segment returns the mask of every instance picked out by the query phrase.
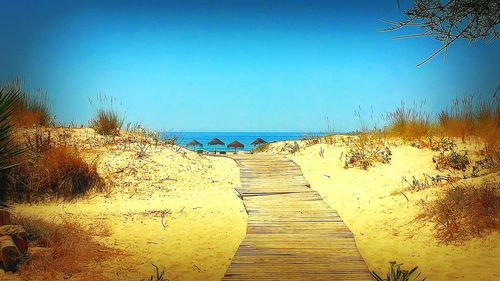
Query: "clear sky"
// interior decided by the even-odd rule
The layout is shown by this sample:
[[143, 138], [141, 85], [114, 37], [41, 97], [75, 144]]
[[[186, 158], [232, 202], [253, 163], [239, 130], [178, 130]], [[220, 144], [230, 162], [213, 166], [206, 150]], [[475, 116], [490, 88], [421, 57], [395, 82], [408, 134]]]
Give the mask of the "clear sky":
[[402, 10], [398, 9], [396, 0], [336, 1], [174, 1], [167, 3], [156, 1], [74, 1], [14, 1], [0, 0], [0, 80], [20, 77], [26, 80], [28, 90], [42, 88], [49, 93], [53, 111], [61, 122], [87, 123], [92, 111], [87, 99], [100, 93], [114, 97], [122, 104], [117, 109], [126, 111], [127, 121], [137, 121], [156, 129], [192, 131], [320, 131], [325, 129], [327, 116], [337, 131], [348, 131], [356, 129], [358, 122], [353, 113], [360, 107], [368, 119], [372, 107], [375, 116], [394, 108], [403, 100], [407, 103], [425, 100], [427, 109], [435, 112], [449, 104], [452, 99], [467, 94], [486, 97], [492, 95], [500, 80], [500, 47], [496, 42], [488, 46], [481, 42], [471, 45], [460, 41], [449, 50], [446, 63], [441, 55], [420, 68], [415, 66], [440, 46], [429, 38], [401, 40], [392, 40], [398, 33], [377, 32], [387, 26], [380, 19], [403, 20]]

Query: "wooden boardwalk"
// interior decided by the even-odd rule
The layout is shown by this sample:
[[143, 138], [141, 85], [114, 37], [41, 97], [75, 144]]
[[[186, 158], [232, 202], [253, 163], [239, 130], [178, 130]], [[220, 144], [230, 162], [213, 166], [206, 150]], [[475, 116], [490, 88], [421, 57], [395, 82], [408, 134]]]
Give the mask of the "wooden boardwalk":
[[310, 188], [299, 167], [292, 161], [282, 156], [274, 155], [239, 155], [228, 155], [240, 165], [242, 187], [238, 189], [248, 214], [248, 222], [246, 238], [241, 243], [223, 279], [228, 280], [332, 280], [372, 280], [365, 263], [358, 251], [352, 234], [337, 213], [326, 204], [318, 193]]

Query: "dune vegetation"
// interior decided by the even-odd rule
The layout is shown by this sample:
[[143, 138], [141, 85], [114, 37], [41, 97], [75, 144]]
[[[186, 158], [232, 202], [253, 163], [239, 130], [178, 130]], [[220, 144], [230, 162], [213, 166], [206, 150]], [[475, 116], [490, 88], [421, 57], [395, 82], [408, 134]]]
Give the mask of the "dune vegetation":
[[422, 103], [407, 107], [404, 103], [383, 117], [384, 126], [361, 126], [358, 131], [348, 135], [305, 136], [301, 142], [272, 143], [259, 149], [261, 152], [285, 154], [299, 165], [308, 181], [341, 216], [355, 236], [360, 252], [375, 276], [385, 276], [387, 263], [395, 260], [403, 264], [391, 267], [392, 272], [401, 271], [402, 276], [416, 266], [421, 273], [420, 277], [429, 280], [493, 280], [500, 272], [494, 269], [498, 259], [490, 248], [500, 243], [500, 187], [499, 183], [500, 161], [500, 108], [499, 99], [479, 100], [468, 96], [454, 101], [451, 106], [436, 114], [426, 113]]
[[[29, 246], [28, 255], [22, 259], [13, 280], [64, 280], [70, 278], [81, 280], [115, 280], [117, 275], [123, 280], [169, 280], [219, 280], [244, 235], [246, 213], [234, 190], [239, 181], [237, 166], [230, 159], [208, 158], [178, 146], [175, 138], [160, 140], [159, 133], [143, 127], [138, 123], [130, 123], [123, 129], [124, 117], [113, 106], [114, 100], [100, 95], [92, 118], [87, 128], [73, 124], [69, 126], [58, 125], [52, 114], [48, 103], [42, 103], [37, 94], [30, 95], [22, 89], [19, 80], [2, 84], [0, 91], [0, 168], [2, 202], [7, 203], [11, 209], [10, 223], [20, 225], [24, 228]], [[130, 265], [124, 272], [123, 261]], [[225, 205], [217, 204], [224, 199]]]

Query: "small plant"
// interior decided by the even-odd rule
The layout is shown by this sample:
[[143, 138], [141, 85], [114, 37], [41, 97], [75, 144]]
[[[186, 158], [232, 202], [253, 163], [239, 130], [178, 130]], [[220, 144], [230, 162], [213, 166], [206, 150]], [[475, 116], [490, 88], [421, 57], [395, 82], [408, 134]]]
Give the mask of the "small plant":
[[442, 152], [431, 160], [436, 164], [436, 169], [441, 171], [445, 169], [452, 169], [456, 170], [465, 171], [470, 163], [469, 158], [466, 151], [462, 154], [454, 151], [450, 152], [452, 153], [446, 154]]
[[472, 176], [474, 177], [478, 177], [482, 171], [486, 171], [486, 174], [498, 171], [500, 168], [500, 163], [492, 157], [488, 156], [476, 161], [472, 167]]
[[[177, 145], [179, 144], [181, 140], [179, 135], [175, 134], [170, 134], [170, 135], [165, 133], [165, 135], [164, 140], [163, 140], [165, 144], [172, 146]], [[159, 135], [156, 137], [159, 138]]]
[[139, 158], [143, 158], [147, 156], [148, 154], [147, 152], [150, 147], [150, 145], [147, 140], [141, 140], [138, 142], [138, 146], [137, 157]]
[[408, 271], [406, 270], [402, 270], [401, 267], [402, 264], [398, 264], [394, 261], [390, 261], [390, 268], [386, 278], [385, 279], [381, 277], [375, 272], [372, 271], [371, 274], [375, 281], [424, 281], [427, 279], [425, 278], [421, 278], [421, 272], [417, 273], [417, 271], [418, 267], [414, 267], [414, 268]]
[[322, 158], [324, 158], [324, 148], [322, 147], [320, 147], [319, 156]]
[[421, 149], [426, 148], [430, 149], [434, 151], [448, 151], [453, 150], [457, 146], [455, 142], [450, 138], [446, 137], [443, 134], [439, 139], [435, 139], [431, 136], [429, 136], [427, 140], [422, 140], [411, 142], [410, 145], [417, 148]]
[[478, 186], [470, 185], [465, 185], [453, 186], [440, 195], [435, 201], [428, 203], [422, 202], [423, 211], [418, 217], [419, 219], [435, 223], [436, 236], [439, 240], [445, 243], [459, 243], [474, 237], [480, 237], [498, 229], [500, 226], [500, 182], [484, 182]]
[[282, 148], [286, 151], [290, 153], [294, 154], [300, 151], [300, 147], [298, 143], [299, 142], [294, 141], [292, 144], [288, 143]]
[[[102, 95], [98, 95], [97, 100], [97, 106], [94, 117], [90, 121], [89, 126], [95, 130], [98, 134], [106, 136], [115, 136], [119, 135], [119, 134], [124, 122], [124, 117], [115, 110], [114, 107], [115, 100]], [[93, 106], [93, 100], [89, 98], [90, 105]]]
[[344, 168], [358, 167], [366, 170], [370, 167], [375, 165], [375, 163], [382, 163], [386, 164], [390, 163], [392, 154], [391, 150], [381, 142], [377, 139], [374, 139], [367, 134], [363, 133], [353, 139], [352, 142], [349, 142], [349, 149], [345, 155]]
[[310, 135], [305, 135], [302, 137], [302, 141], [304, 141], [306, 146], [306, 147], [314, 145], [320, 143], [320, 138], [311, 133]]
[[160, 272], [158, 267], [154, 264], [152, 264], [155, 269], [155, 275], [151, 275], [149, 279], [146, 280], [153, 281], [168, 281], [168, 279], [165, 279], [164, 274], [165, 271], [163, 270]]
[[423, 173], [423, 178], [418, 178], [414, 176], [409, 181], [404, 175], [401, 181], [408, 185], [408, 191], [420, 191], [432, 187], [440, 185], [454, 183], [461, 178], [456, 177], [439, 175], [431, 176]]
[[411, 181], [410, 181], [404, 176], [403, 175], [402, 181], [408, 184], [408, 190], [413, 191], [419, 191], [431, 187], [431, 183], [429, 181], [428, 177], [426, 177], [425, 175], [423, 179], [418, 179], [414, 176], [413, 176]]

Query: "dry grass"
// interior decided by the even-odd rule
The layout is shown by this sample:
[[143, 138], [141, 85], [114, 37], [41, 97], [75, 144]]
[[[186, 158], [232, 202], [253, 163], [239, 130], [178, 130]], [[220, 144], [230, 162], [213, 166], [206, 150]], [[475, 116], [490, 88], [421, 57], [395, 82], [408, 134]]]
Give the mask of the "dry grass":
[[475, 100], [472, 96], [467, 96], [460, 99], [454, 100], [452, 107], [441, 112], [438, 117], [439, 121], [440, 130], [448, 136], [460, 138], [464, 141], [469, 138], [474, 137], [478, 137], [484, 141], [485, 145], [484, 153], [498, 161], [500, 160], [500, 100], [498, 97], [491, 100]]
[[95, 185], [100, 184], [100, 178], [97, 172], [95, 165], [86, 163], [80, 156], [77, 150], [65, 146], [53, 148], [44, 153], [34, 166], [33, 175], [35, 190], [42, 194], [49, 194], [66, 199], [71, 199], [86, 192]]
[[466, 96], [460, 99], [455, 99], [451, 107], [440, 112], [436, 119], [423, 109], [424, 103], [416, 104], [408, 109], [402, 101], [400, 106], [393, 111], [386, 114], [387, 124], [384, 131], [386, 136], [395, 137], [399, 137], [405, 140], [420, 141], [414, 146], [421, 147], [434, 147], [434, 141], [433, 136], [440, 135], [442, 140], [444, 136], [454, 138], [460, 138], [464, 142], [469, 139], [478, 138], [485, 143], [484, 153], [500, 162], [500, 99], [496, 98], [489, 100], [481, 100], [475, 99], [471, 96]]
[[57, 147], [45, 144], [43, 149], [40, 153], [35, 155], [31, 162], [27, 162], [11, 171], [8, 186], [8, 196], [10, 200], [34, 202], [57, 198], [69, 200], [84, 194], [90, 190], [95, 189], [99, 191], [104, 187], [103, 182], [97, 172], [96, 165], [85, 162], [80, 155], [79, 151], [68, 146], [61, 146]]
[[38, 89], [34, 95], [30, 95], [27, 91], [23, 89], [23, 83], [18, 79], [5, 82], [1, 87], [6, 90], [10, 90], [16, 92], [16, 102], [11, 116], [13, 124], [19, 127], [31, 127], [35, 125], [48, 126], [52, 125], [53, 121], [53, 117], [51, 114], [47, 93]]
[[461, 99], [455, 99], [451, 108], [442, 111], [438, 116], [440, 128], [446, 134], [450, 136], [460, 138], [463, 140], [471, 136], [479, 136], [484, 137], [490, 134], [490, 129], [498, 129], [499, 113], [499, 103], [498, 99], [493, 100], [493, 102], [487, 101], [477, 101], [471, 96], [466, 96]]
[[101, 109], [96, 112], [96, 116], [90, 121], [90, 127], [94, 129], [99, 134], [109, 136], [115, 136], [119, 135], [119, 132], [122, 126], [123, 122], [119, 115], [116, 111], [104, 110]]
[[435, 131], [435, 127], [431, 119], [431, 115], [423, 110], [424, 102], [418, 105], [416, 104], [408, 109], [402, 101], [401, 105], [392, 112], [386, 113], [386, 118], [388, 123], [385, 129], [385, 133], [390, 136], [395, 136], [403, 138], [405, 140], [418, 140], [432, 135]]
[[312, 133], [308, 135], [306, 134], [302, 137], [301, 142], [302, 140], [305, 146], [305, 147], [314, 146], [312, 145], [319, 144], [321, 141], [321, 137], [313, 134]]
[[75, 221], [67, 218], [58, 223], [51, 222], [38, 218], [15, 215], [13, 218], [13, 223], [23, 225], [27, 232], [30, 247], [42, 247], [47, 249], [36, 253], [32, 253], [30, 259], [20, 267], [19, 275], [24, 280], [53, 280], [62, 276], [70, 276], [81, 273], [91, 274], [89, 268], [113, 256], [119, 255], [120, 253], [97, 243], [92, 237], [91, 232]]
[[439, 241], [446, 243], [460, 243], [474, 237], [481, 237], [493, 231], [497, 231], [500, 226], [500, 182], [485, 182], [478, 186], [470, 185], [466, 185], [452, 186], [439, 196], [435, 201], [427, 203], [423, 203], [423, 211], [418, 218], [434, 222], [436, 231], [436, 236]]
[[[109, 98], [103, 95], [98, 95], [95, 102], [97, 105], [94, 117], [90, 120], [89, 125], [92, 128], [99, 134], [106, 136], [118, 136], [122, 127], [124, 122], [124, 118], [118, 111], [114, 109], [115, 100], [113, 98]], [[92, 107], [94, 105], [94, 101], [89, 98], [89, 101]]]

